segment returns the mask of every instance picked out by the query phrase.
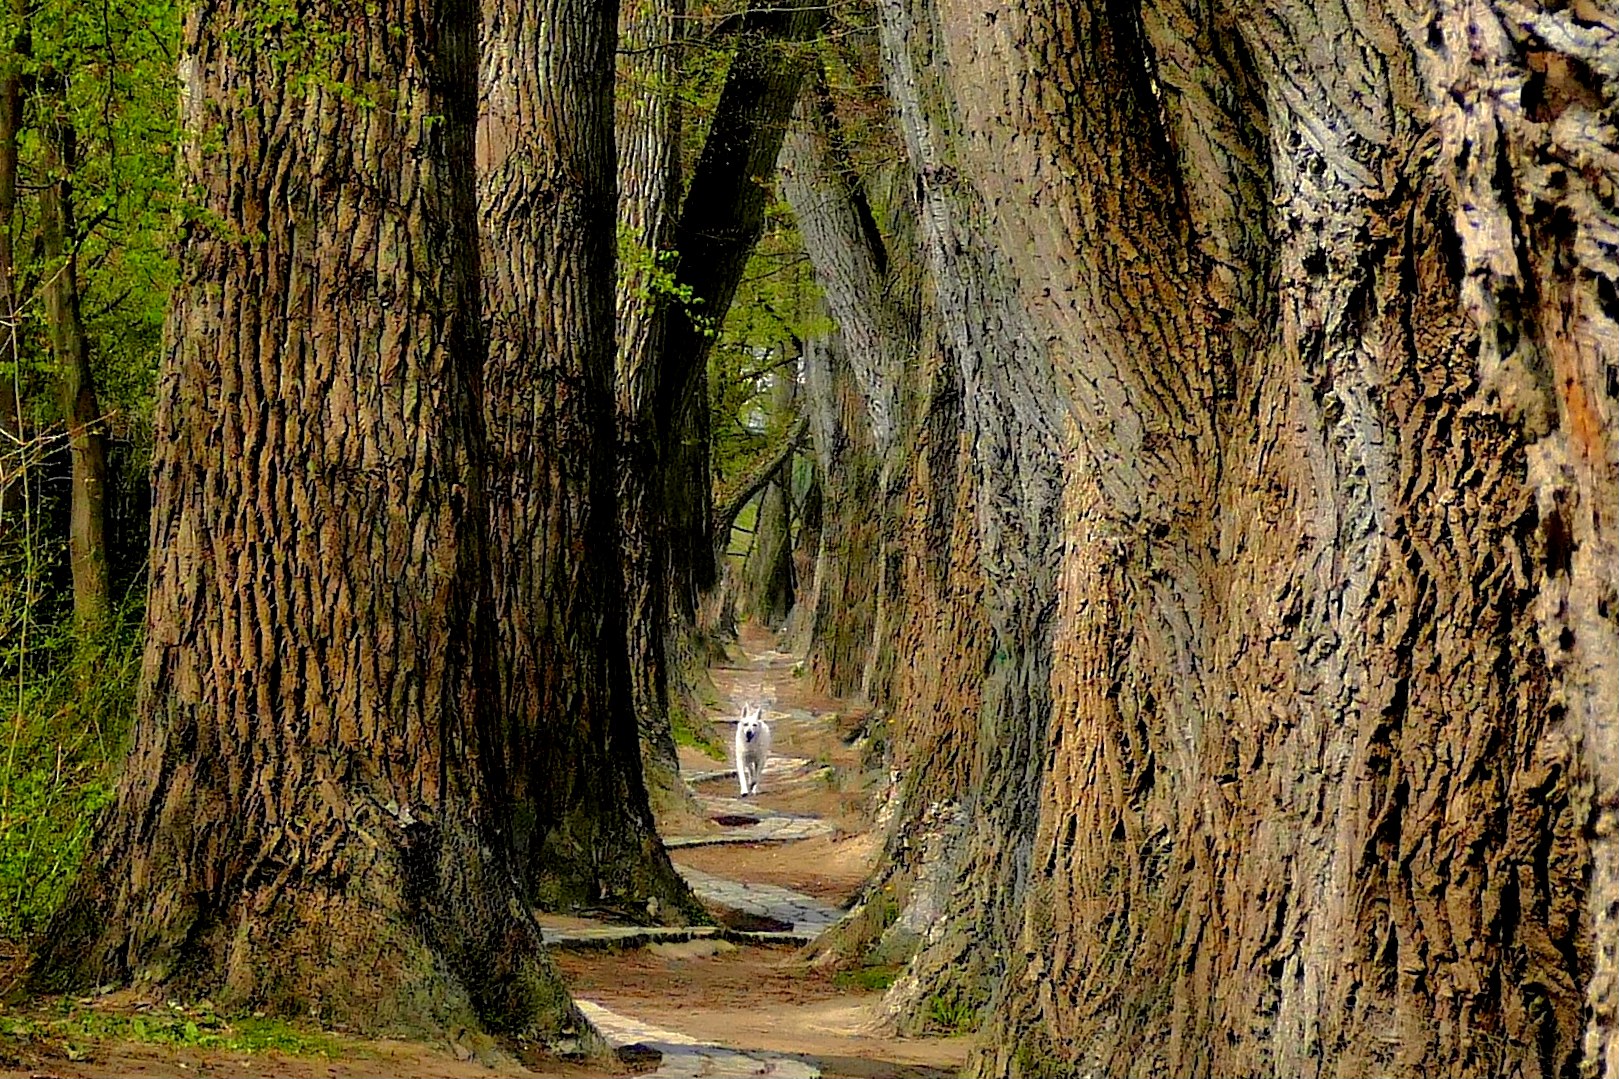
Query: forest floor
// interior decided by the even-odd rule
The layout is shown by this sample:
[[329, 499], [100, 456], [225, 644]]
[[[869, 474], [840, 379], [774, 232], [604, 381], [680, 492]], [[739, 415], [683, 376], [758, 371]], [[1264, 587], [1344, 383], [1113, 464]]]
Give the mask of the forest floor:
[[773, 733], [772, 757], [759, 796], [739, 800], [731, 762], [683, 746], [680, 761], [698, 810], [670, 813], [659, 823], [676, 865], [721, 924], [716, 928], [646, 930], [565, 917], [541, 917], [555, 957], [583, 1011], [629, 1063], [610, 1069], [549, 1059], [526, 1061], [452, 1045], [362, 1039], [280, 1023], [217, 1019], [206, 1006], [144, 1000], [126, 994], [22, 1008], [0, 1007], [0, 1079], [129, 1076], [283, 1076], [300, 1079], [382, 1076], [469, 1079], [499, 1075], [608, 1076], [812, 1079], [938, 1079], [958, 1073], [971, 1045], [965, 1037], [897, 1039], [873, 1025], [884, 979], [838, 975], [807, 964], [805, 946], [854, 900], [880, 849], [872, 818], [879, 777], [866, 773], [854, 736], [858, 719], [842, 702], [811, 694], [797, 657], [779, 652], [771, 634], [749, 629], [710, 672], [717, 695], [709, 707], [720, 745], [729, 745], [735, 718], [746, 703], [762, 702]]

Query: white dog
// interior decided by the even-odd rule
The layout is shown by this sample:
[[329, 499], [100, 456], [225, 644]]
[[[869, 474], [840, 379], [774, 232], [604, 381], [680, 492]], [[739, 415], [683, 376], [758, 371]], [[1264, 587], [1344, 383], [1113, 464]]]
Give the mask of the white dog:
[[745, 708], [736, 726], [735, 747], [736, 769], [742, 797], [758, 793], [760, 781], [770, 751], [772, 738], [769, 726], [762, 718], [762, 706], [754, 705]]

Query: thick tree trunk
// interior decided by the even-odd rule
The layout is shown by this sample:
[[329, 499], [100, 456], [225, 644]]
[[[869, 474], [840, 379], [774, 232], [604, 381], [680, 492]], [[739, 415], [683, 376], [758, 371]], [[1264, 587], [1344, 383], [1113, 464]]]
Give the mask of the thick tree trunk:
[[813, 595], [815, 605], [808, 648], [810, 668], [818, 688], [837, 696], [858, 696], [873, 638], [882, 533], [880, 515], [870, 512], [880, 501], [880, 469], [863, 398], [840, 335], [834, 334], [805, 343], [805, 386], [816, 465], [821, 478], [821, 526]]
[[38, 101], [42, 117], [45, 181], [40, 191], [40, 232], [45, 263], [44, 295], [46, 319], [57, 365], [61, 415], [68, 431], [71, 459], [69, 555], [73, 587], [74, 624], [83, 642], [93, 640], [111, 619], [111, 591], [106, 529], [106, 504], [108, 473], [105, 425], [96, 394], [80, 300], [76, 229], [72, 194], [76, 155], [75, 130], [66, 114], [65, 87], [61, 74], [48, 70], [40, 75]]
[[618, 220], [628, 257], [620, 262], [616, 301], [618, 352], [615, 383], [620, 461], [618, 482], [622, 561], [626, 585], [629, 662], [643, 758], [654, 805], [690, 798], [680, 780], [670, 709], [666, 639], [669, 632], [669, 590], [657, 424], [653, 410], [668, 318], [662, 280], [672, 270], [679, 200], [681, 112], [677, 84], [680, 77], [682, 0], [624, 0], [621, 6], [617, 96]]
[[757, 624], [774, 630], [781, 628], [791, 608], [793, 595], [790, 500], [782, 480], [778, 476], [761, 491], [755, 530], [755, 544], [744, 569], [744, 599], [742, 605], [745, 615]]
[[1556, 741], [1569, 743], [1573, 804], [1583, 816], [1592, 859], [1584, 906], [1591, 965], [1585, 984], [1584, 1071], [1608, 1079], [1619, 1077], [1619, 525], [1619, 225], [1613, 189], [1619, 174], [1619, 13], [1611, 3], [1589, 12], [1541, 5], [1435, 3], [1428, 28], [1412, 28], [1447, 176], [1466, 275], [1461, 299], [1479, 329], [1479, 381], [1525, 431], [1528, 481], [1543, 544], [1534, 609], [1552, 677], [1548, 703]]
[[502, 699], [511, 726], [507, 760], [517, 849], [533, 896], [546, 907], [607, 906], [653, 920], [702, 918], [701, 909], [675, 872], [651, 823], [630, 679], [623, 593], [616, 542], [613, 292], [616, 198], [613, 128], [615, 6], [590, 0], [564, 0], [533, 6], [522, 0], [484, 0], [478, 143], [478, 179], [485, 317], [489, 340], [485, 410], [491, 444], [490, 534]]
[[557, 1033], [580, 1026], [514, 886], [499, 794], [482, 780], [503, 742], [485, 564], [486, 512], [473, 162], [478, 13], [473, 5], [393, 0], [362, 19], [341, 5], [306, 8], [303, 25], [344, 27], [318, 81], [285, 65], [286, 39], [253, 5], [218, 1], [189, 10], [181, 59], [182, 179], [203, 213], [184, 235], [157, 415], [151, 582], [139, 718], [115, 805], [99, 826], [93, 852], [36, 958], [35, 984], [61, 988], [135, 982], [187, 998], [375, 1031], [452, 1032], [461, 1026]]
[[[1487, 410], [1452, 215], [1475, 204], [1446, 190], [1440, 141], [1426, 124], [1423, 47], [1467, 68], [1482, 55], [1410, 14], [1292, 4], [1090, 6], [891, 0], [881, 10], [891, 85], [921, 184], [942, 322], [956, 327], [980, 490], [988, 608], [1012, 677], [985, 690], [986, 721], [971, 733], [986, 789], [970, 819], [956, 887], [893, 996], [913, 1022], [940, 995], [988, 1005], [980, 1073], [1149, 1075], [1568, 1074], [1578, 1050], [1597, 916], [1581, 911], [1591, 819], [1580, 792], [1606, 773], [1588, 738], [1602, 726], [1556, 698], [1603, 669], [1602, 648], [1561, 668], [1533, 626], [1549, 595], [1534, 566], [1573, 577], [1567, 521], [1548, 525], [1523, 437]], [[1560, 384], [1593, 387], [1613, 365], [1596, 322], [1575, 320], [1579, 372]], [[1612, 452], [1569, 490], [1597, 498], [1612, 475]], [[1611, 525], [1587, 529], [1586, 551], [1611, 549]], [[1540, 267], [1543, 282], [1570, 282], [1566, 263]], [[982, 977], [962, 985], [961, 956], [976, 959]], [[1598, 1007], [1588, 1045], [1611, 1038]], [[1574, 285], [1602, 291], [1597, 268]]]

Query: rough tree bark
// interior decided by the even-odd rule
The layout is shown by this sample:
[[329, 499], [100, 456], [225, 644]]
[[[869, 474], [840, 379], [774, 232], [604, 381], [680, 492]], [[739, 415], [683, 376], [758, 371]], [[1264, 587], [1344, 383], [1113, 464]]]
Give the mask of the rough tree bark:
[[[976, 456], [987, 597], [999, 652], [1017, 647], [1016, 676], [985, 690], [1005, 721], [969, 733], [988, 785], [991, 845], [967, 841], [955, 888], [894, 1001], [913, 1022], [928, 1001], [917, 992], [974, 937], [980, 977], [960, 988], [986, 1019], [980, 1074], [1566, 1075], [1575, 1067], [1589, 994], [1588, 1068], [1611, 1038], [1611, 984], [1589, 977], [1607, 899], [1584, 893], [1592, 835], [1600, 890], [1611, 689], [1604, 583], [1612, 579], [1611, 526], [1550, 513], [1612, 489], [1613, 350], [1595, 149], [1613, 134], [1576, 110], [1611, 99], [1612, 74], [1583, 60], [1594, 40], [1573, 16], [1478, 4], [1460, 11], [1277, 3], [1016, 4], [887, 0], [881, 11], [890, 79], [933, 239], [940, 314], [957, 327]], [[1493, 376], [1488, 338], [1502, 327], [1481, 278], [1535, 316], [1497, 342], [1532, 341], [1561, 400], [1523, 430], [1490, 406], [1520, 379]], [[1504, 25], [1539, 50], [1547, 114], [1521, 126], [1480, 118], [1517, 101], [1497, 80], [1487, 31]], [[1517, 266], [1467, 242], [1484, 209], [1518, 201], [1537, 211], [1495, 221], [1547, 232]], [[1584, 161], [1589, 189], [1513, 162], [1549, 150], [1565, 172]], [[1018, 578], [994, 573], [1020, 529], [1028, 555]], [[1027, 457], [1038, 438], [1062, 454], [1060, 475]], [[1449, 136], [1427, 103], [1462, 109]], [[1454, 193], [1489, 182], [1495, 204]], [[1560, 478], [1549, 495], [1538, 470], [1548, 459]], [[1579, 582], [1575, 551], [1594, 558]]]
[[1568, 773], [1593, 857], [1585, 905], [1592, 966], [1587, 978], [1583, 1068], [1591, 1075], [1619, 1078], [1619, 535], [1613, 507], [1619, 506], [1619, 203], [1619, 12], [1611, 3], [1556, 6], [1441, 2], [1403, 15], [1424, 77], [1452, 203], [1464, 266], [1463, 303], [1479, 329], [1481, 384], [1522, 427], [1527, 440], [1528, 479], [1545, 545], [1534, 609], [1553, 680], [1549, 694], [1556, 738], [1567, 741]]
[[[65, 81], [59, 72], [48, 70], [39, 74], [37, 100], [42, 119], [44, 181], [39, 194], [41, 248], [45, 265], [43, 286], [46, 320], [57, 366], [60, 410], [68, 432], [71, 460], [69, 553], [73, 592], [74, 624], [82, 642], [93, 641], [111, 620], [111, 589], [107, 546], [106, 507], [108, 473], [105, 423], [98, 402], [80, 300], [73, 178], [76, 162], [76, 132], [66, 112]], [[11, 161], [14, 197], [15, 160]]]
[[500, 630], [499, 669], [510, 734], [507, 757], [517, 852], [532, 894], [544, 907], [607, 906], [654, 920], [703, 918], [701, 909], [675, 871], [654, 830], [642, 774], [640, 744], [629, 671], [623, 588], [617, 553], [613, 328], [616, 192], [613, 128], [616, 9], [592, 0], [484, 0], [477, 152], [485, 322], [490, 350], [485, 377], [485, 411], [490, 441], [490, 533], [494, 607]]
[[464, 1026], [558, 1034], [578, 1022], [514, 885], [499, 796], [482, 779], [503, 741], [486, 570], [476, 212], [473, 183], [478, 11], [473, 3], [384, 2], [360, 13], [343, 4], [305, 7], [296, 31], [324, 30], [334, 50], [316, 79], [283, 63], [292, 23], [266, 23], [257, 4], [221, 0], [188, 10], [181, 59], [182, 180], [203, 212], [185, 231], [157, 411], [151, 583], [139, 713], [115, 805], [99, 825], [92, 853], [36, 957], [34, 984], [63, 989], [132, 982], [230, 1008], [318, 1018], [358, 1030], [448, 1033]]
[[629, 258], [620, 263], [616, 299], [618, 350], [615, 382], [620, 464], [618, 479], [620, 544], [626, 588], [627, 626], [632, 689], [648, 783], [655, 805], [690, 797], [680, 780], [670, 709], [666, 648], [669, 608], [667, 552], [663, 537], [658, 424], [653, 409], [668, 316], [668, 298], [658, 284], [673, 261], [680, 189], [681, 106], [678, 93], [684, 4], [679, 0], [624, 0], [621, 6], [617, 86], [618, 222]]
[[812, 672], [827, 691], [877, 700], [886, 696], [892, 674], [898, 623], [900, 510], [915, 419], [904, 412], [907, 362], [917, 354], [919, 313], [902, 271], [910, 252], [892, 253], [880, 230], [863, 182], [847, 152], [824, 72], [819, 72], [811, 93], [805, 95], [782, 155], [782, 188], [791, 206], [839, 337], [855, 397], [843, 400], [837, 368], [820, 392], [822, 456], [826, 459], [823, 542], [828, 546], [819, 566], [828, 576], [816, 592], [815, 634], [809, 645]]
[[880, 503], [879, 470], [863, 398], [840, 333], [807, 340], [804, 354], [806, 405], [817, 473], [820, 478], [820, 533], [811, 593], [803, 602], [813, 605], [804, 629], [811, 672], [817, 686], [830, 694], [853, 697], [860, 693], [862, 672], [873, 641], [878, 558], [881, 545], [881, 523], [871, 509]]

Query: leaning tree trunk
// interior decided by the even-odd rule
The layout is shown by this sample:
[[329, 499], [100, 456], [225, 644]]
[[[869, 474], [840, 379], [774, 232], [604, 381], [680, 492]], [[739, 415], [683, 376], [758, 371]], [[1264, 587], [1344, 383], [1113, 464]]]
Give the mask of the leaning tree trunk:
[[712, 514], [707, 358], [762, 231], [778, 154], [809, 63], [804, 42], [817, 31], [825, 12], [811, 4], [780, 8], [770, 0], [753, 0], [742, 19], [736, 50], [682, 207], [676, 238], [678, 286], [693, 298], [670, 310], [652, 405], [664, 477], [663, 489], [672, 606], [680, 617], [695, 617], [701, 594], [719, 581], [711, 527]]
[[[1581, 910], [1592, 812], [1581, 797], [1609, 774], [1590, 741], [1613, 711], [1575, 708], [1605, 649], [1556, 661], [1536, 626], [1561, 574], [1573, 581], [1571, 525], [1535, 503], [1539, 448], [1488, 407], [1500, 390], [1464, 301], [1477, 294], [1452, 219], [1479, 206], [1452, 194], [1425, 100], [1465, 100], [1423, 74], [1429, 48], [1468, 75], [1487, 37], [1443, 48], [1447, 24], [1426, 14], [1294, 4], [1012, 5], [890, 0], [882, 10], [890, 78], [935, 235], [947, 234], [952, 204], [983, 215], [946, 253], [989, 246], [1001, 262], [989, 292], [1028, 313], [1029, 329], [980, 353], [1002, 381], [980, 397], [1023, 416], [1060, 401], [1061, 541], [1047, 619], [995, 619], [1001, 640], [1049, 657], [1049, 680], [1016, 686], [1024, 720], [977, 737], [991, 784], [1011, 776], [1035, 827], [1005, 830], [1003, 862], [967, 857], [952, 904], [915, 961], [924, 973], [977, 932], [1008, 961], [984, 981], [986, 1035], [975, 1068], [985, 1074], [1569, 1074], [1577, 1055], [1599, 914]], [[1014, 507], [1031, 471], [986, 457], [981, 505]], [[1581, 396], [1612, 415], [1594, 380], [1613, 355], [1596, 343], [1570, 349]], [[1522, 35], [1567, 50], [1579, 37], [1513, 8]], [[1544, 264], [1541, 282], [1601, 293], [1599, 259], [1584, 277]], [[1601, 496], [1612, 458], [1569, 483], [1571, 497]], [[1543, 317], [1500, 343], [1550, 344]], [[1016, 357], [1032, 341], [1044, 342], [1049, 373]], [[1511, 183], [1511, 155], [1492, 153], [1486, 176]], [[960, 899], [999, 890], [988, 919]], [[1601, 342], [1600, 326], [1575, 318], [1573, 339]], [[1611, 1038], [1598, 1005], [1588, 1045]], [[1593, 524], [1585, 541], [1599, 550], [1613, 538]], [[994, 327], [978, 300], [969, 324]]]
[[44, 182], [39, 196], [46, 318], [57, 365], [61, 414], [68, 431], [71, 460], [69, 558], [73, 587], [74, 624], [83, 644], [93, 640], [109, 623], [111, 612], [111, 589], [107, 548], [106, 505], [108, 472], [105, 423], [99, 406], [89, 356], [89, 345], [81, 312], [73, 186], [76, 157], [75, 128], [66, 113], [65, 80], [59, 73], [49, 69], [40, 74], [37, 101], [42, 117]]
[[805, 342], [805, 399], [820, 485], [821, 526], [814, 585], [810, 599], [814, 603], [807, 657], [817, 687], [836, 696], [857, 696], [874, 634], [879, 556], [883, 537], [879, 519], [870, 509], [879, 503], [881, 472], [864, 402], [840, 332]]
[[477, 42], [475, 7], [391, 0], [362, 18], [343, 5], [306, 8], [304, 25], [343, 27], [317, 80], [287, 66], [285, 26], [265, 23], [254, 4], [222, 0], [188, 12], [181, 63], [182, 177], [200, 216], [184, 235], [157, 412], [151, 580], [140, 711], [115, 804], [99, 826], [91, 854], [35, 961], [36, 985], [80, 989], [130, 981], [182, 997], [373, 1031], [451, 1032], [465, 1026], [557, 1033], [578, 1021], [513, 885], [500, 797], [481, 778], [503, 738], [485, 569], [486, 512], [473, 161]]
[[534, 8], [520, 0], [485, 0], [478, 138], [484, 313], [489, 339], [485, 408], [491, 444], [491, 556], [502, 696], [511, 732], [507, 760], [517, 851], [531, 893], [544, 906], [609, 906], [642, 918], [684, 920], [704, 917], [654, 833], [642, 772], [616, 535], [613, 303], [616, 195], [613, 129], [615, 6], [590, 0], [561, 0]]
[[[895, 669], [895, 644], [901, 622], [899, 525], [914, 418], [906, 414], [904, 386], [919, 340], [913, 294], [905, 286], [905, 272], [916, 259], [911, 251], [892, 252], [882, 234], [847, 147], [823, 71], [802, 101], [782, 154], [782, 183], [838, 334], [854, 397], [847, 397], [841, 386], [821, 395], [823, 455], [838, 452], [842, 460], [827, 470], [825, 536], [830, 545], [823, 568], [833, 576], [817, 595], [816, 640], [810, 644], [813, 670], [828, 689], [877, 701], [885, 697]], [[908, 206], [891, 215], [901, 219]]]
[[681, 71], [682, 0], [625, 0], [621, 7], [617, 90], [618, 220], [627, 257], [620, 262], [616, 301], [618, 349], [615, 383], [620, 454], [618, 479], [620, 546], [626, 589], [628, 646], [634, 705], [640, 728], [642, 756], [655, 805], [690, 799], [681, 781], [671, 719], [666, 641], [669, 631], [668, 553], [662, 535], [660, 460], [654, 401], [667, 324], [669, 296], [662, 286], [672, 269], [679, 204], [681, 111], [677, 86]]

